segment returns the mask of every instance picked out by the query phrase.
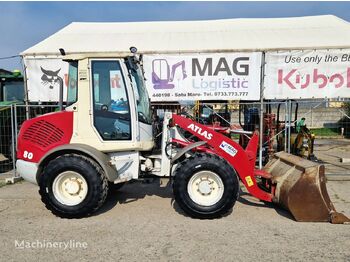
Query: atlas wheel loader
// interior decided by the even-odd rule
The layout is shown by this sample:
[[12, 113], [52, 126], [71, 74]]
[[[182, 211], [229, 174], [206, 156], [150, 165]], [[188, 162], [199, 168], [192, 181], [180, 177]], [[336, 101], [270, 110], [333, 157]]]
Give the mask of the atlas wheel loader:
[[[190, 217], [205, 219], [221, 217], [233, 207], [239, 195], [239, 179], [244, 185], [250, 194], [262, 201], [276, 203], [290, 211], [297, 221], [329, 221], [333, 223], [341, 223], [349, 221], [344, 215], [336, 212], [328, 196], [325, 185], [324, 166], [281, 152], [262, 170], [255, 169], [255, 162], [258, 143], [258, 133], [254, 132], [247, 146], [243, 148], [226, 136], [215, 131], [186, 117], [168, 112], [164, 115], [161, 148], [155, 149], [151, 122], [150, 101], [145, 87], [141, 58], [132, 47], [130, 54], [106, 53], [65, 55], [64, 60], [69, 62], [69, 78], [70, 86], [67, 92], [67, 105], [64, 110], [44, 115], [25, 121], [20, 130], [17, 151], [17, 170], [24, 179], [38, 185], [41, 198], [47, 208], [60, 217], [73, 218], [88, 216], [100, 208], [104, 203], [111, 184], [119, 184], [151, 175], [171, 178], [175, 201]], [[173, 152], [166, 152], [173, 139], [182, 140], [183, 144]], [[179, 129], [188, 131], [198, 138], [196, 142], [183, 138]], [[61, 97], [63, 92], [61, 84]]]

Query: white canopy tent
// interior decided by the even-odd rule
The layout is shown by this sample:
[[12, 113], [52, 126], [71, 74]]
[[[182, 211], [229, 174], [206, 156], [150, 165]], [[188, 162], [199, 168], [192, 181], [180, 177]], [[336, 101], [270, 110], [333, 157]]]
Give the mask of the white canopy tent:
[[232, 19], [201, 21], [141, 22], [111, 23], [81, 23], [73, 22], [48, 38], [21, 53], [23, 57], [34, 56], [60, 56], [59, 48], [63, 48], [67, 54], [93, 52], [128, 52], [131, 46], [137, 47], [138, 51], [145, 54], [163, 53], [176, 53], [197, 52], [260, 51], [302, 49], [319, 49], [348, 48], [350, 44], [350, 23], [332, 15], [306, 17], [284, 18], [238, 19]]
[[[265, 64], [264, 70], [265, 98], [273, 99], [279, 97], [309, 97], [317, 92], [317, 97], [348, 97], [348, 90], [347, 86], [340, 88], [341, 83], [347, 84], [348, 61], [346, 57], [350, 57], [350, 23], [332, 15], [319, 16], [286, 18], [231, 19], [200, 21], [173, 21], [109, 23], [72, 23], [39, 43], [20, 53], [24, 58], [26, 81], [30, 101], [58, 101], [58, 92], [57, 85], [53, 86], [47, 83], [45, 73], [49, 71], [64, 79], [68, 72], [68, 64], [63, 62], [59, 49], [63, 48], [66, 54], [103, 53], [111, 53], [124, 56], [130, 53], [130, 47], [136, 47], [139, 54], [145, 54], [144, 59], [145, 72], [149, 79], [146, 83], [150, 93], [155, 92], [153, 100], [165, 90], [154, 89], [152, 84], [153, 61], [170, 61], [174, 65], [181, 61], [190, 69], [193, 57], [203, 62], [208, 60], [217, 61], [225, 51], [225, 58], [231, 60], [239, 56], [251, 56], [254, 52], [260, 59], [249, 59], [250, 75], [254, 74], [258, 76], [251, 79], [249, 87], [256, 86], [260, 87], [262, 82], [260, 75], [261, 65]], [[314, 81], [309, 85], [314, 87], [312, 92], [304, 85], [300, 88], [301, 83], [290, 83], [297, 80], [293, 73], [288, 74], [296, 65], [299, 70], [296, 74], [307, 75]], [[325, 83], [329, 88], [325, 88], [316, 81], [323, 76], [319, 74], [326, 74], [330, 80]], [[184, 89], [188, 90], [189, 83], [195, 78], [188, 77], [183, 81]], [[296, 59], [305, 59], [299, 63], [289, 63], [287, 58], [292, 56]], [[337, 56], [338, 62], [326, 60], [326, 56]], [[211, 75], [204, 84], [214, 80], [219, 80], [222, 75], [214, 79]], [[260, 97], [259, 92], [254, 89], [253, 93]], [[317, 67], [318, 74], [312, 74]], [[313, 63], [311, 59], [316, 59], [317, 64]], [[173, 91], [179, 92], [178, 86]], [[281, 85], [285, 88], [275, 88]], [[267, 89], [274, 88], [276, 92]], [[307, 58], [312, 62], [306, 63]], [[163, 96], [158, 97], [163, 100]], [[341, 74], [342, 78], [337, 77]]]
[[[172, 55], [188, 53], [214, 53], [229, 52], [233, 54], [241, 52], [265, 52], [276, 59], [269, 61], [271, 65], [281, 65], [284, 70], [295, 69], [288, 67], [294, 64], [283, 65], [283, 57], [291, 55], [316, 59], [322, 56], [324, 62], [327, 53], [318, 53], [314, 50], [337, 50], [330, 54], [339, 57], [348, 56], [350, 45], [350, 23], [332, 15], [321, 16], [286, 18], [236, 19], [213, 20], [207, 21], [138, 22], [114, 23], [72, 23], [46, 39], [22, 52], [27, 69], [34, 74], [27, 78], [27, 84], [33, 88], [30, 94], [43, 93], [44, 89], [40, 86], [42, 59], [46, 69], [62, 73], [64, 65], [58, 65], [58, 58], [62, 58], [58, 49], [63, 48], [66, 54], [91, 53], [129, 53], [130, 46], [136, 47], [139, 53], [148, 55], [167, 54]], [[330, 76], [329, 82], [333, 79], [345, 82], [347, 61], [337, 66], [327, 63], [320, 65], [318, 74], [309, 79], [327, 78], [320, 73], [321, 69], [327, 71], [325, 74]], [[291, 72], [281, 77], [283, 85], [291, 83]], [[275, 66], [269, 71], [271, 76], [275, 77], [280, 68]], [[305, 66], [303, 74], [314, 72], [314, 68]], [[262, 135], [260, 141], [260, 156], [259, 163], [262, 167]], [[280, 83], [274, 84], [278, 79], [273, 78], [270, 86], [276, 89]], [[50, 101], [57, 101], [58, 92], [57, 91]], [[327, 87], [332, 88], [336, 83], [329, 83], [327, 79]], [[319, 91], [318, 82], [313, 83], [315, 90]], [[261, 113], [260, 122], [263, 118], [263, 104], [261, 104]], [[342, 89], [347, 91], [347, 87], [341, 87], [336, 86], [335, 90]], [[313, 95], [316, 91], [309, 91], [307, 95]], [[261, 134], [263, 126], [261, 121], [260, 129]], [[305, 55], [301, 50], [308, 50]], [[275, 51], [280, 51], [277, 56]], [[28, 84], [28, 79], [33, 82]]]

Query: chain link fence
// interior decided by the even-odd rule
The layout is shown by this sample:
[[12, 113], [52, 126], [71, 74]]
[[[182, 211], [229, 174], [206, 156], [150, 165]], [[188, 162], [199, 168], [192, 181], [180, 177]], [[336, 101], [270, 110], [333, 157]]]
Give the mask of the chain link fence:
[[[326, 100], [306, 100], [266, 101], [262, 104], [258, 102], [240, 102], [236, 101], [218, 102], [152, 103], [154, 122], [161, 122], [166, 111], [188, 115], [200, 123], [207, 125], [213, 124], [229, 128], [233, 130], [258, 131], [262, 134], [260, 142], [259, 159], [258, 165], [262, 167], [268, 160], [268, 156], [274, 152], [283, 151], [301, 154], [304, 149], [313, 150], [307, 140], [311, 139], [306, 131], [298, 140], [298, 135], [304, 125], [313, 137], [313, 141], [317, 146], [323, 137], [330, 140], [339, 139], [350, 146], [350, 122], [350, 100]], [[58, 105], [27, 105], [13, 103], [9, 105], [0, 105], [0, 173], [6, 173], [16, 175], [15, 170], [16, 148], [18, 133], [23, 122], [28, 119], [58, 110]], [[247, 135], [233, 133], [230, 137], [244, 147], [250, 139]], [[161, 139], [160, 132], [155, 132], [156, 140]], [[300, 144], [296, 146], [296, 141]]]

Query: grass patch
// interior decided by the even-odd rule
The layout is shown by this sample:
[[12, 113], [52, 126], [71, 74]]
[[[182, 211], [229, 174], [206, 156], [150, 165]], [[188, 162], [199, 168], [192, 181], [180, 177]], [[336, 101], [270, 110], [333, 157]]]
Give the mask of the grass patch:
[[339, 132], [337, 128], [318, 128], [314, 129], [311, 129], [311, 132], [315, 134], [317, 136], [339, 136]]
[[4, 181], [0, 181], [0, 188], [6, 185], [6, 182]]

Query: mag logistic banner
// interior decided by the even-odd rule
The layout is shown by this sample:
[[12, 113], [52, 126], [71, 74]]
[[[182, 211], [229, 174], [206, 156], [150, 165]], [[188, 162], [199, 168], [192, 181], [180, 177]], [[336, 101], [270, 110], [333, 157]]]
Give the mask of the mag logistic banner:
[[68, 70], [69, 66], [67, 62], [63, 62], [61, 59], [45, 58], [25, 58], [24, 62], [26, 67], [27, 84], [28, 90], [28, 95], [29, 101], [34, 102], [48, 102], [52, 101], [54, 102], [59, 101], [59, 78], [63, 79], [64, 89], [64, 100], [66, 100], [66, 95], [68, 83]]
[[289, 98], [293, 99], [304, 98], [336, 98], [341, 97], [345, 98], [350, 97], [350, 49], [337, 50], [306, 50], [302, 51], [298, 50], [282, 52], [266, 52], [266, 59], [264, 88], [264, 97], [267, 99], [284, 99]]
[[146, 86], [152, 101], [168, 101], [191, 100], [260, 100], [260, 94], [261, 52], [254, 52], [252, 53], [222, 53], [163, 55], [145, 55], [143, 61], [146, 79]]

